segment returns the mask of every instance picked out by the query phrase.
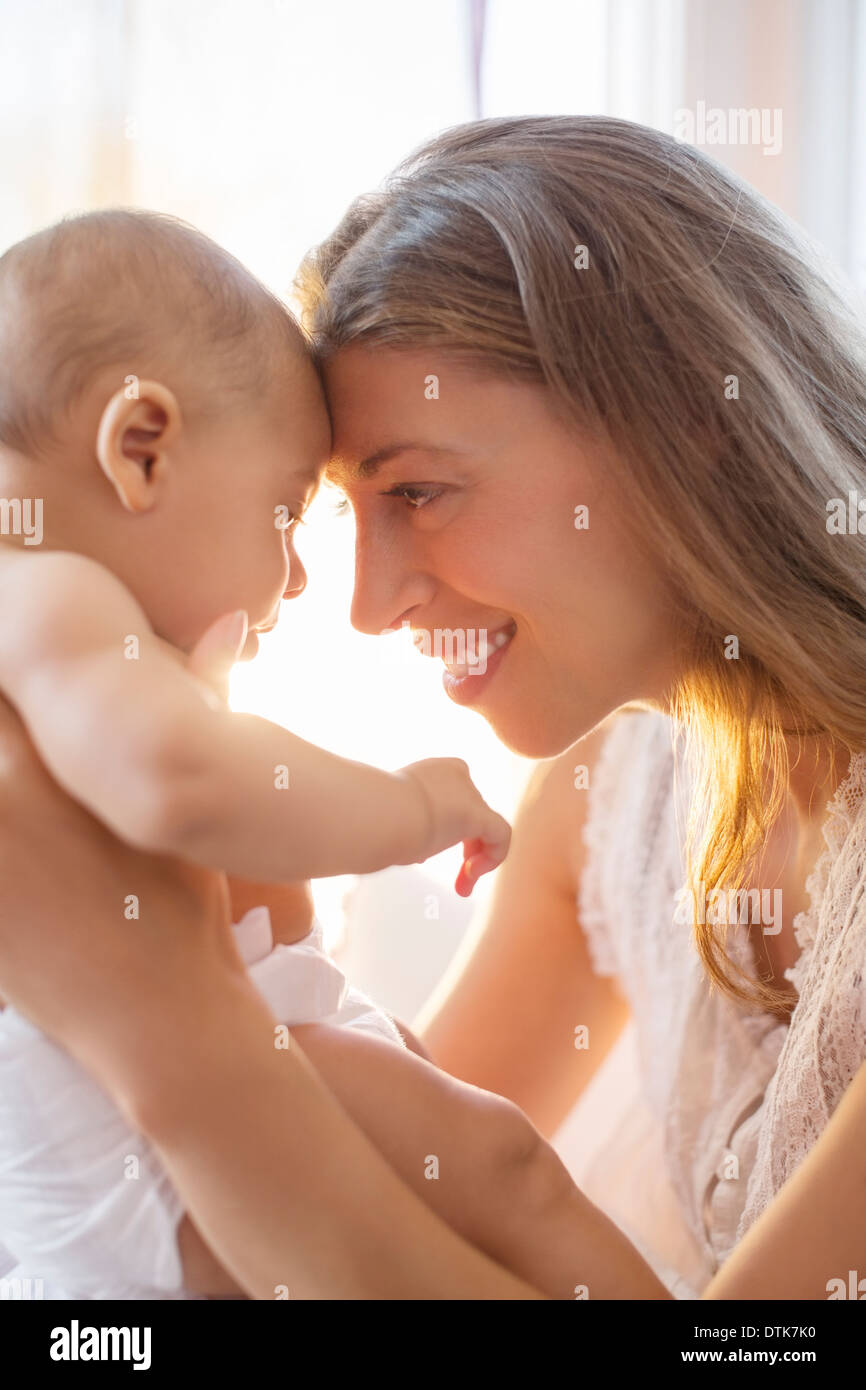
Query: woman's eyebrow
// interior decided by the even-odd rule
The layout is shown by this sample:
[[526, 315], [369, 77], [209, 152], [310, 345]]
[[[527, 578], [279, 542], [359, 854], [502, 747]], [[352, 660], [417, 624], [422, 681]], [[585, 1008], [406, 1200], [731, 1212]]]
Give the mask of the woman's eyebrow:
[[418, 452], [430, 455], [453, 455], [462, 452], [453, 446], [441, 446], [407, 442], [400, 442], [385, 446], [359, 462], [354, 472], [358, 478], [368, 479], [374, 476], [381, 466], [399, 455], [410, 452]]

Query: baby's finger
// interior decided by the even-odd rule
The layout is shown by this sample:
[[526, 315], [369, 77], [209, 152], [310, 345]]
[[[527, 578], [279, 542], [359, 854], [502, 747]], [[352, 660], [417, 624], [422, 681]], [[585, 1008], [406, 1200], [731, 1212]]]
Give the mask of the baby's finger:
[[467, 876], [475, 883], [486, 873], [492, 873], [493, 868], [497, 870], [502, 860], [497, 852], [495, 856], [487, 849], [482, 849], [480, 855], [473, 855], [473, 858], [467, 860], [466, 867]]
[[473, 888], [475, 880], [471, 878], [467, 871], [467, 863], [465, 860], [458, 873], [455, 883], [455, 890], [458, 895], [465, 898], [470, 896]]
[[[464, 859], [455, 882], [455, 890], [460, 896], [468, 897], [479, 879], [486, 873], [496, 869], [504, 860], [508, 847], [508, 839], [493, 846], [479, 837], [463, 843]], [[506, 826], [509, 838], [511, 833], [507, 823], [503, 822]]]
[[468, 872], [468, 866], [474, 857], [483, 851], [483, 841], [479, 838], [463, 841], [463, 860], [455, 882], [455, 890], [459, 896], [466, 897], [470, 896], [476, 879]]
[[496, 813], [492, 813], [490, 821], [485, 827], [483, 835], [479, 838], [479, 845], [494, 862], [494, 866], [504, 861], [509, 849], [512, 831], [508, 822]]

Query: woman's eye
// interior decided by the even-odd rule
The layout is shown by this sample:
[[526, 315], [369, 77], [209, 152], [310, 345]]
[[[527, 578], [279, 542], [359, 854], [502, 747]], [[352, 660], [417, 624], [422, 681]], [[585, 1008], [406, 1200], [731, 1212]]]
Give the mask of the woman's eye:
[[410, 508], [414, 510], [419, 510], [441, 496], [442, 490], [432, 486], [420, 485], [410, 485], [406, 484], [395, 486], [383, 495], [394, 496], [404, 499]]

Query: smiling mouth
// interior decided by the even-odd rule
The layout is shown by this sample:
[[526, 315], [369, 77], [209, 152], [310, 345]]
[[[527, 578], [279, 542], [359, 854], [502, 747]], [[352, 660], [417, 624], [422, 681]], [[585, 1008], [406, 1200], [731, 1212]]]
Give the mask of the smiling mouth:
[[425, 629], [417, 629], [413, 634], [413, 643], [423, 655], [441, 659], [448, 677], [457, 682], [485, 673], [489, 659], [508, 645], [516, 633], [516, 625], [513, 621], [490, 633], [486, 628], [452, 629], [435, 628], [432, 632]]

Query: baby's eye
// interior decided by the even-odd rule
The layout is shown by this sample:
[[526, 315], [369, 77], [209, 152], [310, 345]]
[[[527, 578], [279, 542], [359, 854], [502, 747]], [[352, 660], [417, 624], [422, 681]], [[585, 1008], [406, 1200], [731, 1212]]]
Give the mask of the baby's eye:
[[303, 508], [290, 507], [284, 504], [280, 504], [274, 510], [274, 524], [277, 529], [288, 532], [292, 530], [299, 524], [304, 524]]
[[399, 497], [405, 500], [410, 509], [418, 510], [432, 502], [442, 495], [442, 489], [431, 485], [420, 485], [403, 484], [395, 486], [382, 495]]

